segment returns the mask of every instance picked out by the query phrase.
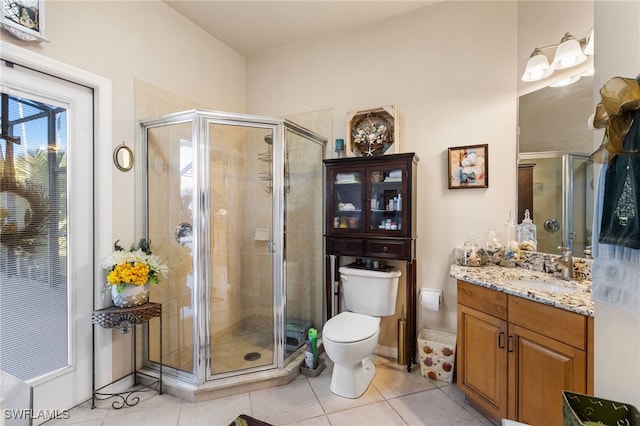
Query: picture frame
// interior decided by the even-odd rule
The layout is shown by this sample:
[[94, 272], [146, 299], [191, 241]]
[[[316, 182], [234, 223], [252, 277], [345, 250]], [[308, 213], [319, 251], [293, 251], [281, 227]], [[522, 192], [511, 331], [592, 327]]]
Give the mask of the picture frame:
[[388, 154], [399, 153], [399, 141], [398, 110], [395, 105], [386, 105], [381, 107], [365, 110], [352, 111], [347, 114], [346, 123], [346, 152], [348, 156], [376, 156]]
[[448, 148], [448, 189], [488, 188], [489, 180], [488, 144], [481, 144], [477, 145], [468, 145]]
[[26, 41], [36, 41], [40, 42], [47, 41], [44, 34], [45, 25], [44, 16], [44, 0], [2, 0], [3, 12], [0, 18], [0, 26], [6, 30], [18, 39]]

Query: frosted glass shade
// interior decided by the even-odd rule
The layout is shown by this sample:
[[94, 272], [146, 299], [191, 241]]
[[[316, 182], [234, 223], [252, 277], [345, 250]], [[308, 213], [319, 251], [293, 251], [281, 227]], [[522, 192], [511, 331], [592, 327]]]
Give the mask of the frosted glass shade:
[[569, 33], [565, 33], [556, 51], [554, 59], [551, 65], [555, 69], [566, 69], [577, 65], [585, 61], [587, 57], [583, 52], [580, 43]]
[[553, 69], [550, 65], [548, 59], [540, 49], [536, 48], [531, 55], [526, 65], [522, 80], [528, 82], [541, 80], [547, 77], [553, 73]]
[[584, 54], [590, 56], [594, 54], [594, 31], [592, 28], [591, 30], [587, 36], [586, 45], [584, 49]]

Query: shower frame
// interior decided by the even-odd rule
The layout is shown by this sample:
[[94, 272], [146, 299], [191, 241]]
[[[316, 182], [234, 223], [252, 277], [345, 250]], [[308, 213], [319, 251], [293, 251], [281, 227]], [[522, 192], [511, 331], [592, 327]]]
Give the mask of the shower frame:
[[[208, 126], [213, 124], [257, 128], [270, 130], [273, 134], [271, 171], [272, 179], [272, 233], [268, 248], [273, 257], [272, 282], [273, 288], [274, 350], [272, 363], [258, 367], [242, 370], [241, 374], [284, 368], [288, 358], [292, 358], [295, 353], [285, 357], [286, 329], [286, 274], [285, 219], [287, 172], [286, 132], [289, 131], [321, 146], [323, 159], [327, 139], [287, 119], [194, 109], [140, 121], [142, 147], [140, 157], [141, 171], [140, 176], [144, 190], [141, 199], [141, 215], [140, 220], [143, 235], [149, 236], [149, 219], [148, 181], [149, 175], [148, 130], [165, 126], [192, 123], [191, 136], [194, 150], [193, 165], [193, 243], [192, 260], [194, 281], [193, 314], [194, 321], [193, 334], [193, 374], [182, 370], [163, 365], [163, 372], [180, 380], [198, 386], [215, 379], [237, 376], [237, 372], [212, 375], [211, 364], [211, 352], [210, 269], [202, 265], [210, 259], [210, 242], [211, 194], [209, 190], [210, 162], [209, 148], [211, 141]], [[148, 347], [145, 347], [145, 360], [148, 366], [157, 369], [157, 364], [149, 360]]]
[[[589, 154], [575, 153], [556, 151], [550, 151], [546, 152], [523, 152], [519, 154], [519, 162], [523, 161], [539, 159], [561, 159], [561, 216], [561, 246], [567, 247], [570, 251], [574, 251], [574, 214], [577, 206], [574, 206], [573, 199], [575, 188], [573, 168], [573, 160], [582, 160], [584, 165], [588, 166], [592, 164]], [[585, 215], [585, 228], [589, 229], [591, 222], [592, 206], [585, 205], [581, 207], [580, 213]], [[586, 242], [591, 240], [591, 234], [585, 240], [586, 249], [590, 254], [590, 245]], [[574, 255], [586, 255], [588, 253], [574, 253]]]

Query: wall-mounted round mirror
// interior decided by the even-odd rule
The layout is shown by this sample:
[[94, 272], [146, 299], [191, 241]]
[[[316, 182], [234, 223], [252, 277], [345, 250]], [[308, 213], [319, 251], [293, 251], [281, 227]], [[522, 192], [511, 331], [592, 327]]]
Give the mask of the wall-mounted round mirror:
[[113, 157], [114, 163], [119, 170], [124, 171], [130, 171], [134, 164], [134, 155], [131, 149], [123, 143], [115, 149], [113, 153]]

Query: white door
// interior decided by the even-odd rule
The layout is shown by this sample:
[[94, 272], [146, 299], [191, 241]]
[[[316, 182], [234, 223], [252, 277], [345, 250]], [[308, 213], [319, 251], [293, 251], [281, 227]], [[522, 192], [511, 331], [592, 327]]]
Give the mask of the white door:
[[92, 334], [91, 315], [93, 304], [94, 273], [93, 254], [94, 217], [93, 204], [93, 93], [91, 89], [16, 65], [11, 66], [1, 60], [0, 79], [3, 105], [2, 112], [3, 135], [0, 139], [0, 175], [2, 179], [0, 200], [0, 369], [30, 384], [33, 388], [34, 424], [42, 423], [51, 415], [74, 406], [91, 397]]

